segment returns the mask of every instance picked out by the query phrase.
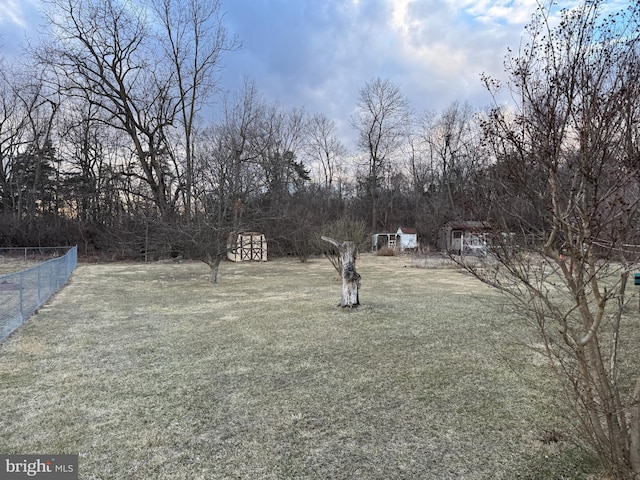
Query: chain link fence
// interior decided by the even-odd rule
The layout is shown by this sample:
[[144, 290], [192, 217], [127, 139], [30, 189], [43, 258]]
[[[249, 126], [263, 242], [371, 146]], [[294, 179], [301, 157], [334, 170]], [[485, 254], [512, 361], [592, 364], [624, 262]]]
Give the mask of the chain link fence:
[[15, 273], [0, 275], [0, 342], [5, 339], [24, 322], [58, 290], [64, 285], [77, 265], [77, 246], [52, 249], [16, 248], [8, 249], [0, 249], [0, 258], [7, 259], [4, 266], [14, 264], [18, 260], [24, 265], [43, 259], [43, 255], [56, 257], [39, 263], [34, 266]]

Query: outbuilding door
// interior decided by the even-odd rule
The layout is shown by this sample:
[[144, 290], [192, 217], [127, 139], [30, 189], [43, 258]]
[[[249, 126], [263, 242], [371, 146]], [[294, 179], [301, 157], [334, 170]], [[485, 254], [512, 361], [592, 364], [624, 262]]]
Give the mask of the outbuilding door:
[[460, 253], [462, 249], [463, 234], [463, 230], [453, 230], [452, 233], [451, 246], [451, 250], [454, 252]]

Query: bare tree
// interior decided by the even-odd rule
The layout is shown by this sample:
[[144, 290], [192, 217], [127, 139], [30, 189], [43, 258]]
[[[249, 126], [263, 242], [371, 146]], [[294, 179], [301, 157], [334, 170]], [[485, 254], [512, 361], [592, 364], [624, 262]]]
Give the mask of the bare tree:
[[56, 38], [39, 58], [55, 69], [62, 87], [71, 95], [81, 96], [97, 103], [104, 112], [109, 124], [119, 129], [129, 137], [133, 151], [141, 171], [128, 173], [138, 176], [148, 187], [150, 196], [162, 217], [171, 216], [175, 202], [172, 184], [176, 176], [168, 160], [167, 127], [174, 122], [178, 101], [170, 96], [171, 74], [159, 61], [152, 45], [150, 31], [142, 10], [129, 3], [111, 0], [105, 2], [92, 0], [49, 0], [48, 19], [55, 28]]
[[258, 92], [253, 81], [246, 79], [242, 91], [238, 94], [224, 99], [224, 116], [221, 126], [221, 133], [224, 137], [223, 145], [226, 150], [232, 176], [229, 187], [229, 192], [233, 213], [233, 223], [238, 229], [243, 223], [248, 201], [264, 185], [257, 172], [260, 155], [255, 148], [255, 138], [258, 134], [260, 122], [264, 114], [265, 105]]
[[440, 190], [445, 196], [451, 212], [458, 211], [456, 198], [467, 186], [470, 173], [475, 167], [478, 160], [479, 131], [474, 120], [474, 112], [470, 104], [455, 101], [437, 117], [432, 116], [424, 117], [421, 126], [423, 140], [428, 146], [430, 158], [437, 163], [439, 175]]
[[20, 89], [15, 76], [11, 75], [8, 69], [2, 68], [0, 72], [0, 181], [1, 205], [4, 213], [18, 213], [15, 211], [12, 176], [12, 170], [15, 159], [26, 141], [27, 115], [23, 108], [24, 104], [20, 100], [18, 93]]
[[334, 181], [340, 167], [340, 161], [346, 154], [346, 149], [337, 136], [337, 126], [335, 122], [331, 120], [323, 114], [317, 114], [309, 118], [306, 127], [306, 144], [305, 149], [310, 158], [317, 162], [318, 167], [320, 173], [319, 177], [326, 188], [330, 190], [334, 187]]
[[4, 207], [6, 211], [12, 210], [17, 222], [31, 223], [42, 212], [53, 213], [57, 210], [55, 167], [55, 149], [53, 143], [55, 131], [55, 122], [59, 109], [59, 98], [45, 86], [42, 72], [25, 74], [17, 70], [11, 71], [7, 68], [0, 78], [1, 111], [0, 124], [0, 156], [2, 160], [0, 179]]
[[[640, 237], [638, 210], [640, 198], [637, 125], [640, 120], [640, 6], [634, 2], [624, 10], [606, 15], [604, 1], [589, 0], [570, 10], [561, 10], [557, 27], [552, 17], [557, 13], [553, 2], [537, 11], [528, 27], [528, 36], [518, 55], [507, 57], [508, 86], [518, 104], [514, 112], [496, 106], [485, 125], [488, 140], [496, 157], [495, 200], [501, 207], [501, 215], [494, 218], [496, 232], [508, 225], [514, 234], [495, 234], [492, 261], [484, 270], [474, 272], [483, 280], [504, 292], [522, 316], [532, 321], [540, 335], [546, 353], [572, 399], [574, 423], [580, 427], [581, 438], [592, 448], [614, 479], [640, 479], [640, 379], [635, 349], [622, 343], [627, 326], [628, 276], [638, 265]], [[525, 247], [514, 239], [520, 232], [539, 238], [538, 248]], [[495, 95], [499, 82], [486, 77], [487, 88]], [[627, 354], [636, 360], [620, 361]]]
[[306, 181], [310, 180], [309, 172], [304, 164], [298, 157], [299, 152], [302, 148], [304, 138], [305, 116], [304, 111], [299, 109], [285, 109], [277, 104], [264, 106], [252, 147], [256, 153], [258, 163], [262, 170], [266, 182], [267, 196], [272, 205], [279, 208], [288, 195], [299, 188]]
[[360, 91], [356, 114], [352, 120], [352, 124], [358, 135], [357, 145], [367, 157], [366, 187], [369, 198], [371, 210], [371, 226], [373, 231], [377, 230], [378, 226], [379, 193], [381, 181], [389, 174], [387, 170], [391, 167], [392, 155], [396, 152], [408, 131], [411, 116], [408, 102], [398, 87], [387, 80], [377, 78], [367, 83]]
[[247, 212], [251, 200], [265, 184], [258, 166], [260, 155], [253, 147], [255, 137], [259, 131], [264, 108], [253, 83], [247, 81], [239, 94], [225, 98], [223, 117], [219, 124], [211, 126], [198, 134], [195, 146], [194, 195], [197, 200], [198, 214], [194, 222], [196, 230], [191, 243], [198, 249], [194, 254], [210, 266], [212, 284], [217, 282], [219, 266], [229, 249], [228, 240], [230, 235], [253, 226], [252, 217], [257, 212]]
[[[129, 138], [132, 151], [137, 161], [137, 169], [122, 172], [136, 177], [147, 187], [138, 194], [148, 195], [164, 220], [176, 214], [176, 206], [181, 194], [190, 210], [192, 182], [192, 135], [196, 114], [215, 84], [215, 74], [222, 53], [236, 45], [228, 40], [219, 15], [219, 3], [194, 0], [179, 3], [171, 0], [150, 0], [150, 4], [111, 0], [49, 0], [48, 18], [54, 27], [55, 40], [38, 56], [44, 63], [54, 68], [61, 85], [69, 95], [80, 96], [98, 105], [103, 112], [102, 118]], [[179, 141], [172, 141], [172, 131], [179, 123], [182, 131]], [[178, 152], [185, 152], [186, 162], [177, 161]]]
[[441, 186], [441, 172], [440, 163], [432, 149], [422, 128], [425, 124], [424, 119], [430, 117], [423, 117], [423, 121], [416, 122], [414, 128], [408, 136], [403, 151], [402, 171], [405, 182], [405, 196], [408, 207], [408, 212], [412, 221], [405, 223], [420, 226], [424, 243], [435, 244], [437, 231], [443, 223], [443, 219], [447, 208], [443, 208], [445, 203], [442, 198]]
[[216, 90], [216, 73], [220, 69], [221, 55], [238, 47], [237, 39], [229, 37], [223, 22], [219, 0], [189, 0], [185, 1], [169, 0], [149, 0], [161, 26], [157, 36], [157, 42], [162, 46], [170, 68], [175, 73], [173, 93], [177, 99], [178, 121], [181, 131], [180, 140], [172, 152], [175, 156], [184, 157], [184, 172], [181, 172], [181, 187], [186, 216], [190, 216], [192, 209], [193, 184], [194, 180], [193, 139], [197, 115]]
[[200, 259], [210, 266], [210, 283], [217, 283], [219, 267], [227, 252], [229, 235], [237, 229], [239, 217], [235, 215], [233, 202], [236, 197], [239, 187], [233, 184], [237, 180], [234, 162], [234, 156], [223, 127], [213, 126], [201, 133], [198, 138], [195, 158], [196, 174], [194, 184], [199, 213], [192, 225], [190, 243], [192, 251], [191, 255]]
[[64, 180], [63, 191], [63, 199], [67, 215], [77, 220], [80, 234], [85, 244], [85, 249], [94, 240], [98, 230], [106, 229], [112, 230], [122, 209], [120, 185], [123, 179], [120, 171], [118, 159], [120, 151], [119, 146], [122, 141], [116, 129], [107, 127], [104, 119], [100, 118], [103, 113], [96, 104], [82, 99], [75, 99], [65, 102], [61, 114], [59, 148], [59, 154], [64, 164], [60, 173]]

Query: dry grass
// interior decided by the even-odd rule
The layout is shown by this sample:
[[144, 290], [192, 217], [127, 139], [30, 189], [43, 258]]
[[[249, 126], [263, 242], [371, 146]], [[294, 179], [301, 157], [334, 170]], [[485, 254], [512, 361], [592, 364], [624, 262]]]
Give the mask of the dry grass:
[[0, 256], [0, 276], [10, 274], [16, 273], [36, 266], [43, 262], [35, 260], [26, 260], [22, 257]]
[[[358, 271], [362, 276], [361, 309], [339, 310], [340, 287], [329, 261], [318, 259], [303, 263], [281, 260], [260, 264], [222, 264], [220, 284], [208, 285], [208, 267], [198, 263], [170, 264], [80, 265], [69, 284], [0, 347], [0, 451], [8, 453], [80, 453], [80, 479], [514, 479], [582, 479], [595, 470], [588, 456], [565, 439], [570, 437], [547, 398], [555, 386], [548, 371], [523, 344], [536, 342], [524, 326], [502, 312], [497, 295], [471, 277], [450, 269], [425, 270], [412, 267], [408, 258], [367, 255], [358, 258]], [[546, 443], [552, 430], [560, 441]]]
[[36, 247], [16, 248], [4, 248], [0, 247], [0, 276], [19, 272], [36, 266], [46, 261], [64, 254], [68, 249], [68, 247], [53, 247], [49, 248], [45, 247], [40, 248]]

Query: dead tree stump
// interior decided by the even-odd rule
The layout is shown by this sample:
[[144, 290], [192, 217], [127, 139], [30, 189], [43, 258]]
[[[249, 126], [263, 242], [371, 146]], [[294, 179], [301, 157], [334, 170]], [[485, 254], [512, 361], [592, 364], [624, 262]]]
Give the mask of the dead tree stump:
[[341, 257], [342, 271], [342, 294], [341, 301], [339, 305], [341, 307], [356, 308], [359, 304], [359, 288], [361, 276], [357, 273], [355, 265], [357, 254], [356, 244], [350, 241], [346, 241], [341, 243], [329, 237], [321, 236], [322, 240], [329, 242], [338, 248]]

